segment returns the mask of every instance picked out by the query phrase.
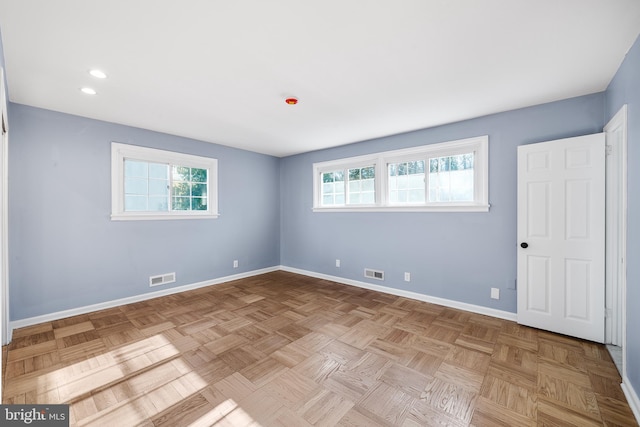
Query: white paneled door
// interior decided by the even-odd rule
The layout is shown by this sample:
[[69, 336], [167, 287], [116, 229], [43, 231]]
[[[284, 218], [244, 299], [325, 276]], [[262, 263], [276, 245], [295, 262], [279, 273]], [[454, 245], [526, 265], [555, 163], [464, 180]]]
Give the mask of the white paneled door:
[[596, 134], [527, 145], [518, 147], [518, 242], [517, 273], [518, 323], [538, 328], [598, 342], [604, 342], [605, 315], [605, 134]]

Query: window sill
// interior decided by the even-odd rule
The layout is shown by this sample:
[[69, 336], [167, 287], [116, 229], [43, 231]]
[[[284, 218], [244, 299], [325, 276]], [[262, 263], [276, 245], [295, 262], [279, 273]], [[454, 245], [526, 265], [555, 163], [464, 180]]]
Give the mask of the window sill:
[[111, 214], [111, 221], [126, 221], [149, 220], [172, 220], [195, 219], [217, 219], [220, 214], [212, 214], [208, 213], [204, 214], [156, 214], [142, 213], [138, 214], [129, 213], [125, 214]]
[[330, 208], [314, 207], [312, 212], [489, 212], [490, 205], [452, 205], [430, 206], [385, 206], [349, 207], [334, 207]]

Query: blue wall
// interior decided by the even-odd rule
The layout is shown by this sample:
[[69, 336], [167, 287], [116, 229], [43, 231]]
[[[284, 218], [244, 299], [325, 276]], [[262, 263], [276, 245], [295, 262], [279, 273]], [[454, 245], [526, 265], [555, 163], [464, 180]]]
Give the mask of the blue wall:
[[[600, 93], [423, 130], [290, 157], [282, 159], [281, 169], [282, 217], [281, 263], [286, 266], [356, 280], [516, 313], [516, 291], [511, 288], [516, 278], [516, 203], [517, 145], [601, 132], [603, 127], [604, 107], [604, 94]], [[312, 164], [316, 162], [489, 134], [489, 199], [491, 206], [489, 213], [344, 213], [312, 212]], [[385, 270], [385, 282], [363, 278], [364, 267]], [[501, 300], [490, 300], [490, 287], [501, 288]], [[411, 282], [403, 282], [403, 272], [411, 272]], [[335, 268], [335, 259], [341, 259], [341, 268]]]
[[[10, 311], [11, 319], [16, 320], [137, 295], [170, 287], [196, 283], [243, 272], [279, 265], [279, 158], [272, 157], [222, 146], [10, 103], [9, 116], [11, 127], [9, 147]], [[111, 221], [111, 180], [110, 145], [112, 141], [219, 158], [219, 219], [148, 221]], [[177, 283], [161, 287], [149, 288], [149, 275], [177, 272]], [[239, 269], [232, 269], [233, 259], [239, 260]]]
[[640, 322], [640, 265], [638, 261], [640, 257], [640, 171], [636, 166], [635, 161], [640, 161], [640, 39], [638, 39], [628, 53], [623, 63], [606, 91], [606, 121], [610, 120], [624, 104], [628, 104], [628, 200], [627, 257], [627, 329], [626, 346], [624, 350], [626, 354], [626, 365], [627, 375], [631, 385], [636, 391], [640, 391], [640, 335], [636, 329]]

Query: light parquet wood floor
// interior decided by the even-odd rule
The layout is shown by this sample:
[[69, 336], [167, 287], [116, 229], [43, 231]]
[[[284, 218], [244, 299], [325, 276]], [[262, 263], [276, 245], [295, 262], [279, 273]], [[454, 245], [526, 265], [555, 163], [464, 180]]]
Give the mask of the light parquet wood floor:
[[280, 271], [268, 274], [16, 330], [5, 358], [3, 403], [69, 403], [72, 425], [147, 426], [215, 425], [220, 426], [470, 426], [630, 426], [637, 425], [619, 385], [621, 380], [604, 346], [517, 325], [512, 322]]

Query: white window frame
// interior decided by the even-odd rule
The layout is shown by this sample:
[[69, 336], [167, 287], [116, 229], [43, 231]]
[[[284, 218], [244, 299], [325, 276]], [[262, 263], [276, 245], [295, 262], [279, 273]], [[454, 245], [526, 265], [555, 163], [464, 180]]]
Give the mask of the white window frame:
[[[487, 135], [471, 138], [427, 145], [406, 149], [396, 150], [317, 163], [313, 163], [313, 212], [319, 212], [432, 212], [487, 212], [490, 207], [488, 200], [488, 153], [489, 139]], [[450, 156], [474, 152], [474, 200], [467, 202], [428, 202], [429, 158]], [[343, 169], [360, 167], [364, 165], [375, 165], [375, 204], [369, 205], [322, 206], [322, 173]], [[425, 163], [425, 204], [394, 204], [389, 201], [388, 190], [388, 177], [387, 164], [404, 162], [424, 159]]]
[[[179, 219], [209, 219], [218, 218], [217, 159], [131, 145], [112, 142], [111, 147], [112, 205], [111, 220], [156, 220]], [[164, 163], [173, 166], [183, 166], [208, 170], [208, 197], [207, 210], [171, 211], [162, 212], [148, 211], [137, 211], [133, 212], [124, 210], [124, 159], [133, 159], [147, 162]]]
[[[348, 169], [374, 167], [376, 176], [375, 183], [375, 197], [377, 201], [379, 191], [378, 186], [378, 178], [377, 180], [378, 169], [377, 164], [371, 162], [368, 158], [363, 161], [358, 161], [357, 158], [351, 158], [357, 160], [348, 162], [341, 162], [339, 161], [328, 168], [322, 170], [319, 174], [318, 179], [321, 174], [325, 172], [331, 172], [337, 169], [345, 168], [345, 186], [348, 181]], [[350, 208], [357, 208], [359, 209], [367, 207], [371, 208], [376, 206], [376, 203], [370, 204], [350, 204], [347, 202], [348, 198], [347, 193], [345, 188], [345, 207]], [[332, 207], [329, 209], [338, 209], [343, 210], [343, 207]]]

